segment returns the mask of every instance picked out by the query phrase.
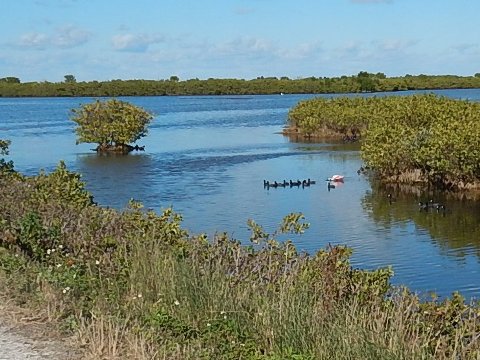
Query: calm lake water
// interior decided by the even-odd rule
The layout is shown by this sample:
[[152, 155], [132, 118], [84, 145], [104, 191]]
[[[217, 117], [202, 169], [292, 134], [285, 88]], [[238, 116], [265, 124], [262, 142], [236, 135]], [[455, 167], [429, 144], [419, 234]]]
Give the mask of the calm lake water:
[[[140, 200], [148, 207], [159, 211], [170, 206], [184, 217], [184, 227], [195, 233], [225, 232], [247, 244], [250, 234], [245, 223], [251, 218], [271, 232], [289, 212], [302, 212], [311, 226], [306, 233], [293, 239], [298, 248], [312, 253], [331, 244], [344, 244], [353, 248], [352, 265], [369, 269], [392, 265], [395, 272], [393, 283], [403, 284], [424, 295], [432, 290], [445, 297], [458, 290], [468, 297], [480, 298], [480, 203], [465, 199], [454, 199], [441, 194], [428, 194], [397, 189], [384, 189], [356, 172], [362, 164], [357, 146], [325, 143], [298, 143], [279, 134], [286, 122], [288, 110], [300, 100], [312, 97], [308, 95], [268, 96], [134, 97], [125, 99], [156, 114], [148, 135], [138, 143], [146, 146], [146, 152], [124, 156], [100, 156], [90, 150], [95, 144], [75, 145], [74, 123], [68, 120], [69, 110], [92, 100], [88, 98], [0, 98], [0, 138], [11, 139], [11, 157], [17, 170], [27, 174], [36, 174], [42, 168], [50, 172], [63, 159], [70, 170], [80, 172], [98, 204], [123, 209], [130, 198]], [[316, 180], [317, 184], [304, 188], [263, 188], [263, 181], [309, 179]], [[447, 203], [447, 212], [420, 212], [417, 203], [432, 198]], [[451, 90], [436, 93], [456, 98], [480, 100], [480, 90]], [[325, 179], [334, 174], [344, 174], [345, 183], [328, 192]], [[394, 201], [388, 201], [387, 193], [393, 193]]]

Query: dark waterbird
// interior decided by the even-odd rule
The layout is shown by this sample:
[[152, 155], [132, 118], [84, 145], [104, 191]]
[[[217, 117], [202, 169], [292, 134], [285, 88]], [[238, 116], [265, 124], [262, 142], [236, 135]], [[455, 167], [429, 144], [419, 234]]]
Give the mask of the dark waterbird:
[[429, 202], [429, 207], [432, 208], [436, 208], [440, 205], [441, 205], [440, 203], [432, 201], [434, 200], [432, 199], [430, 199]]
[[446, 210], [446, 206], [443, 204], [439, 202], [434, 202], [434, 201], [432, 198], [429, 202], [429, 207], [438, 211], [436, 212], [444, 211]]
[[395, 199], [391, 193], [390, 192], [387, 196], [389, 203], [389, 204], [393, 204], [391, 203], [395, 202]]
[[311, 180], [309, 177], [307, 180], [303, 180], [302, 185], [303, 187], [307, 186], [307, 187], [312, 185], [317, 183], [315, 182], [317, 181]]
[[443, 213], [441, 214], [445, 215], [447, 211], [447, 209], [445, 205], [440, 203], [436, 203], [435, 208], [438, 214], [439, 213]]
[[424, 202], [419, 202], [418, 204], [420, 212], [421, 211], [428, 211], [429, 205], [429, 203], [428, 202], [422, 203]]

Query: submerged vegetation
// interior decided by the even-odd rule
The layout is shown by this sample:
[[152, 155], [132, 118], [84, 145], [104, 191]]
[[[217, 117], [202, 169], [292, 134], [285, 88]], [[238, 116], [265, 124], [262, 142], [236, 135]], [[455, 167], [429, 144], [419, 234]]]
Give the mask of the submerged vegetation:
[[402, 77], [388, 77], [382, 73], [369, 73], [361, 70], [357, 75], [336, 77], [314, 77], [291, 79], [287, 77], [259, 77], [251, 80], [237, 79], [217, 79], [211, 78], [206, 80], [192, 79], [182, 81], [176, 75], [164, 80], [121, 80], [78, 82], [73, 75], [65, 75], [65, 81], [56, 83], [50, 82], [30, 82], [22, 83], [20, 79], [12, 76], [0, 78], [0, 97], [43, 96], [90, 96], [94, 97], [107, 96], [141, 96], [148, 95], [152, 96], [173, 95], [231, 95], [254, 94], [294, 94], [347, 93], [436, 89], [480, 88], [480, 73], [470, 76], [440, 75], [436, 76], [428, 75], [406, 75]]
[[410, 183], [423, 182], [449, 189], [468, 189], [479, 188], [480, 176], [480, 103], [452, 99], [428, 94], [422, 95], [405, 96], [338, 98], [333, 99], [317, 98], [301, 102], [289, 112], [289, 131], [308, 137], [329, 135], [351, 139], [361, 139], [361, 154], [365, 164], [384, 180]]
[[0, 172], [0, 279], [4, 295], [16, 300], [44, 319], [54, 321], [82, 344], [86, 357], [96, 358], [243, 359], [400, 359], [413, 358], [436, 359], [477, 359], [480, 355], [480, 308], [475, 304], [467, 304], [458, 293], [443, 301], [433, 300], [422, 302], [406, 289], [392, 288], [389, 281], [393, 271], [389, 268], [367, 271], [352, 268], [349, 262], [350, 249], [335, 245], [312, 255], [297, 252], [291, 241], [277, 241], [280, 234], [301, 233], [309, 227], [301, 214], [291, 214], [285, 217], [277, 232], [268, 235], [255, 221], [250, 221], [252, 246], [246, 246], [221, 234], [212, 239], [187, 233], [181, 226], [181, 216], [166, 208], [161, 214], [142, 209], [141, 203], [132, 200], [124, 212], [95, 206], [79, 175], [68, 171], [61, 162], [53, 173], [27, 177], [12, 171]]

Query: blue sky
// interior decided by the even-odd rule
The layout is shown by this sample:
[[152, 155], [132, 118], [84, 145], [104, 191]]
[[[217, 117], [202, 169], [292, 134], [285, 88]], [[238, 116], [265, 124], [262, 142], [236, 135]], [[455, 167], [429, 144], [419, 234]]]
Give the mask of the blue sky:
[[0, 0], [0, 77], [15, 76], [23, 81], [63, 81], [65, 74], [72, 74], [80, 81], [122, 79], [165, 79], [174, 74], [182, 79], [199, 78], [239, 78], [250, 79], [259, 76], [287, 76], [291, 78], [315, 76], [336, 76], [356, 74], [360, 71], [383, 72], [388, 76], [411, 74], [441, 74], [472, 75], [480, 71], [480, 1], [472, 0], [188, 0]]

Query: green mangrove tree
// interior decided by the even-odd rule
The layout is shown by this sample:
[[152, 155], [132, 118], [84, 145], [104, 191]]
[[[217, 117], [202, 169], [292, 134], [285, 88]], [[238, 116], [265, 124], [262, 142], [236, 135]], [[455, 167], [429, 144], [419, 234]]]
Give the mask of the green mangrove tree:
[[76, 129], [77, 139], [77, 143], [97, 143], [96, 152], [128, 153], [134, 150], [143, 150], [143, 147], [129, 145], [147, 134], [147, 126], [153, 118], [152, 114], [145, 110], [129, 103], [115, 99], [111, 99], [106, 101], [101, 101], [97, 100], [92, 103], [83, 105], [77, 109], [72, 109], [72, 115], [71, 119], [78, 124]]

